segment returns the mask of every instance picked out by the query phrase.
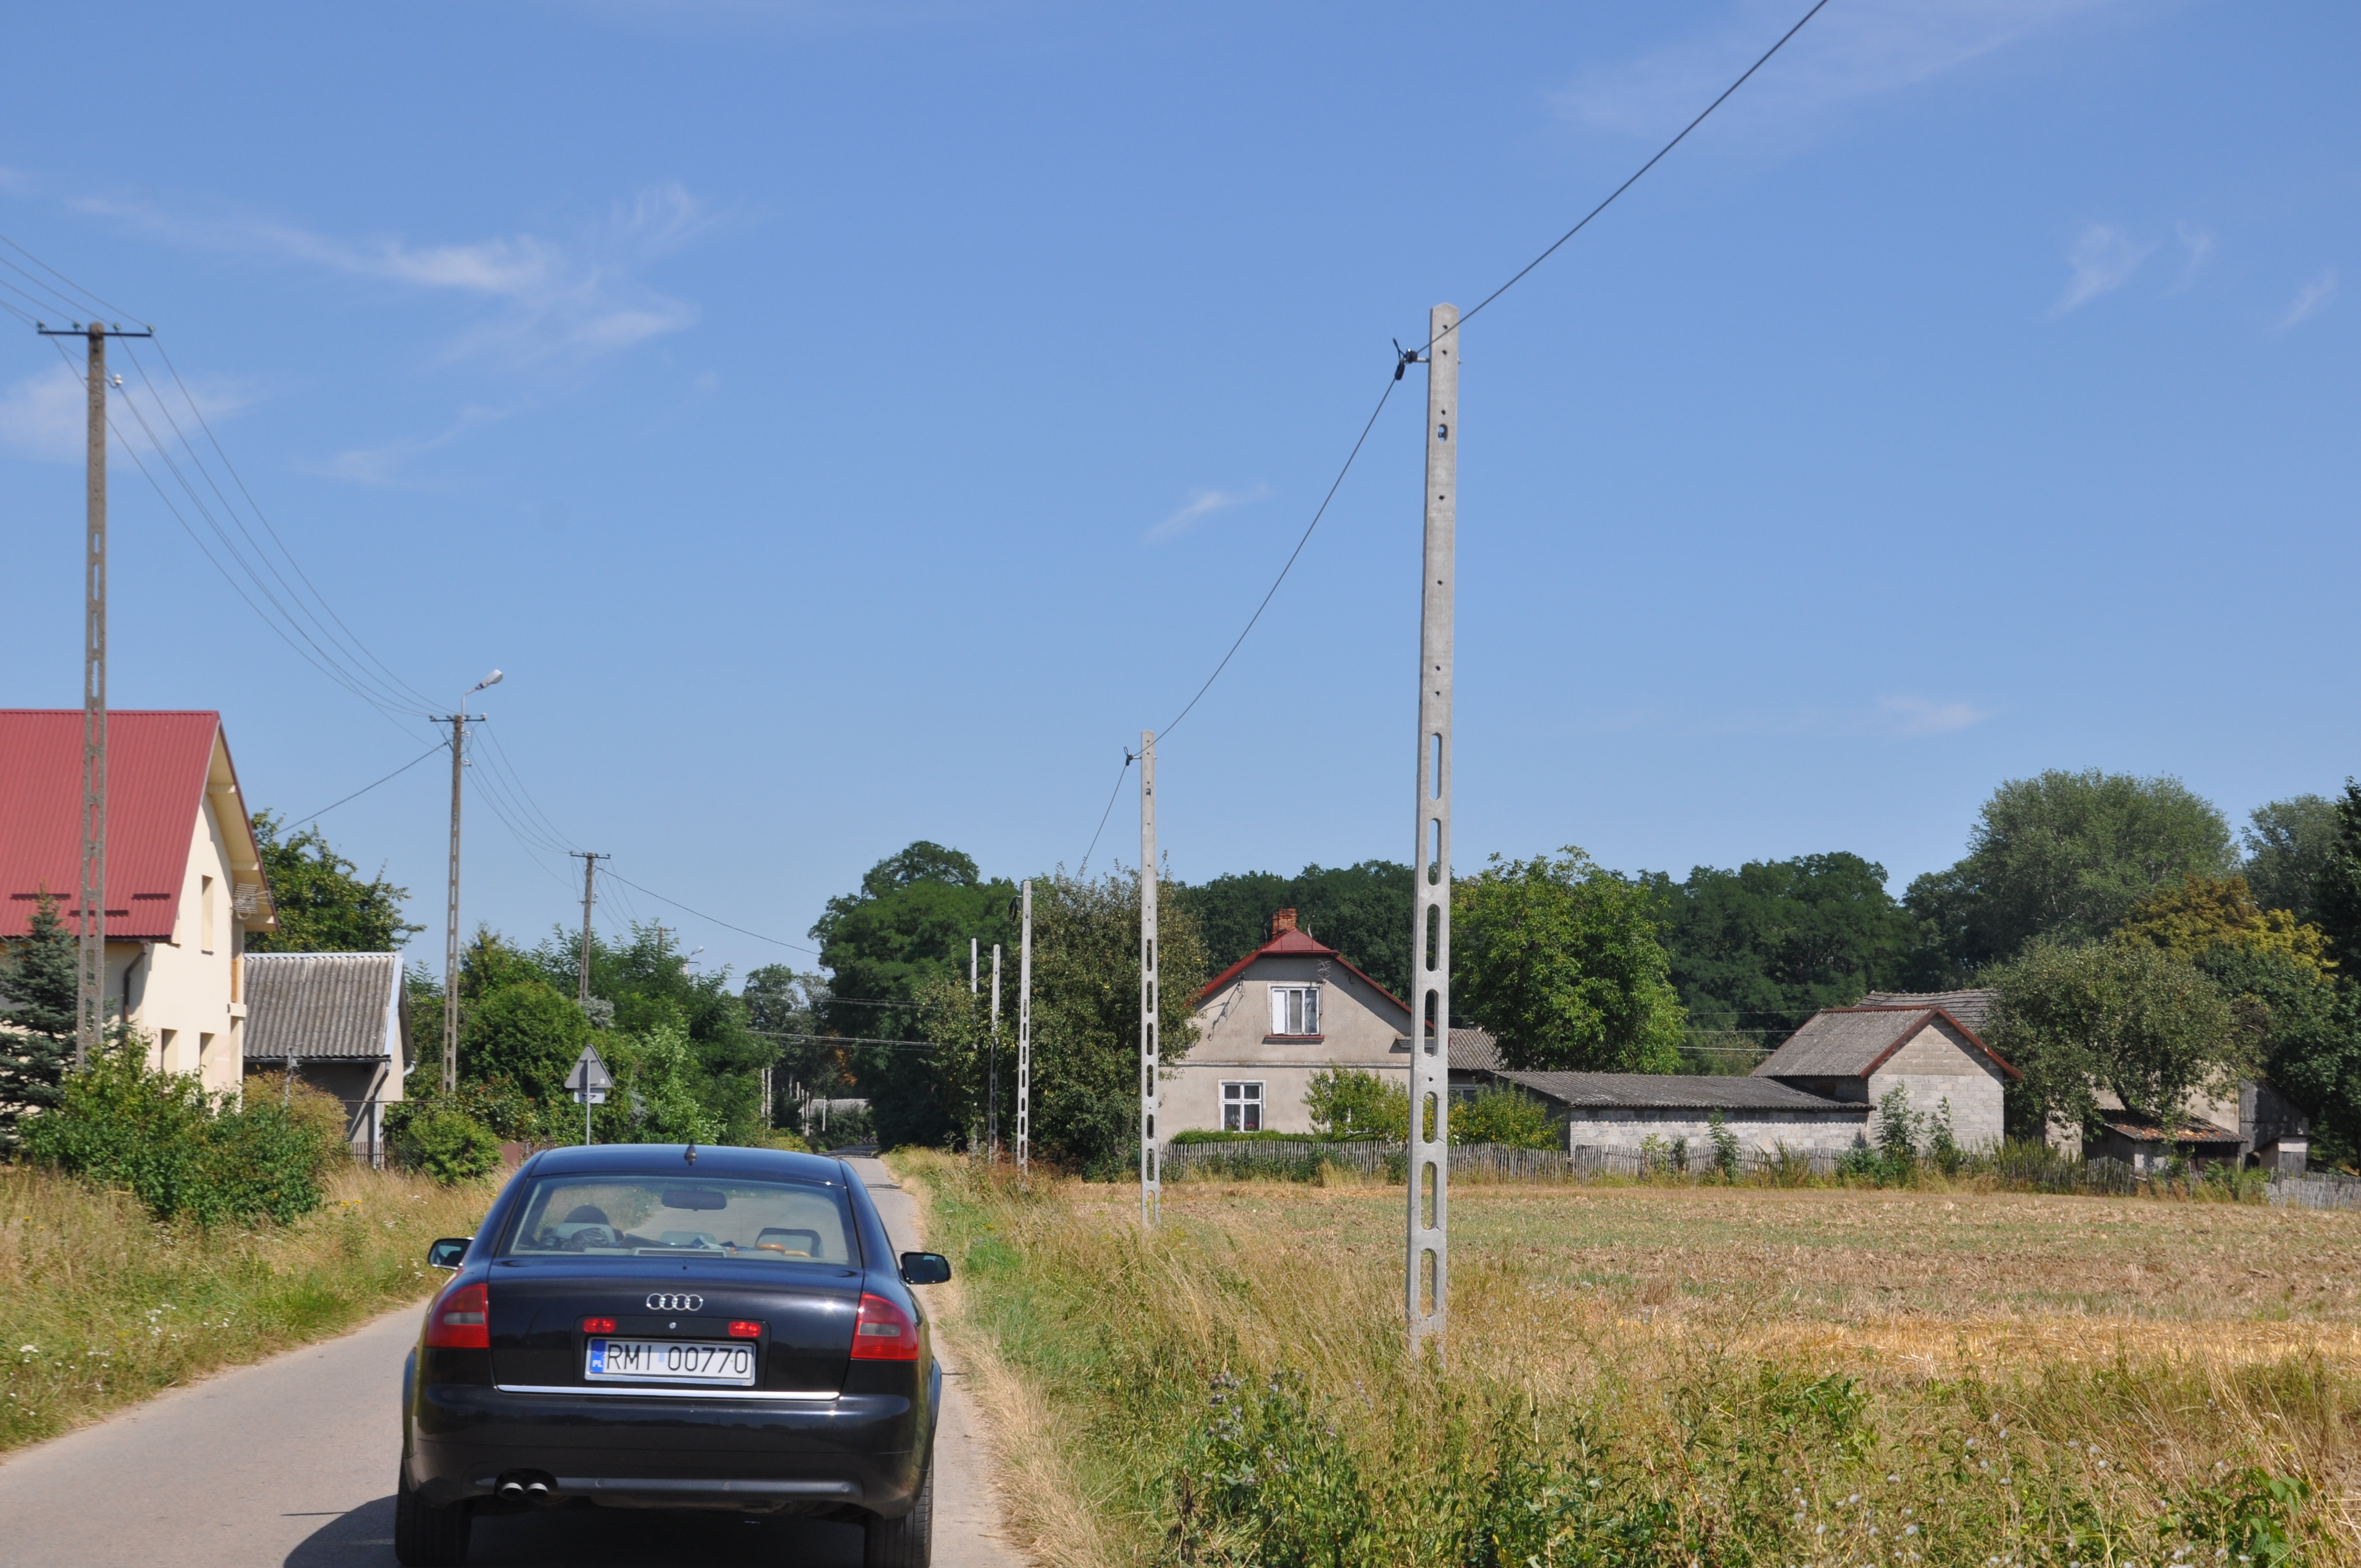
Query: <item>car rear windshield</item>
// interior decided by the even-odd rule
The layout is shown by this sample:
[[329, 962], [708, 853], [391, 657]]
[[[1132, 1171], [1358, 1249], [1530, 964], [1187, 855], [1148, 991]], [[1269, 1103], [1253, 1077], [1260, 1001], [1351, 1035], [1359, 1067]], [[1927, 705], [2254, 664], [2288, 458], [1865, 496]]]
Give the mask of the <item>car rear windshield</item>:
[[804, 1182], [585, 1173], [536, 1180], [511, 1229], [501, 1255], [689, 1255], [773, 1262], [849, 1264], [852, 1259], [849, 1211], [840, 1189]]

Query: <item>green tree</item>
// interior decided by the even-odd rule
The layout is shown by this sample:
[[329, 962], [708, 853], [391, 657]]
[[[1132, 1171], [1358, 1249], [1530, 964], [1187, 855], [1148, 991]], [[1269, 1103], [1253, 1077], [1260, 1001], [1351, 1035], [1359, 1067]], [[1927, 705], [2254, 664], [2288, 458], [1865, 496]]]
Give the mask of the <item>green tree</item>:
[[1407, 996], [1411, 983], [1412, 871], [1407, 864], [1370, 860], [1343, 869], [1307, 865], [1292, 879], [1269, 872], [1232, 873], [1195, 885], [1172, 884], [1170, 901], [1187, 905], [1197, 921], [1215, 972], [1255, 951], [1268, 939], [1270, 916], [1279, 908], [1296, 908], [1301, 927], [1400, 996]]
[[2109, 1090], [2131, 1111], [2158, 1119], [2183, 1113], [2193, 1093], [2224, 1091], [2248, 1064], [2247, 1041], [2217, 986], [2186, 959], [2147, 941], [2098, 941], [2077, 948], [2041, 938], [1985, 977], [1999, 993], [1989, 1016], [1986, 1038], [2023, 1076], [2007, 1091], [2012, 1133], [2039, 1138], [2056, 1123], [2090, 1129], [2096, 1125], [2099, 1091]]
[[1851, 853], [1833, 852], [1775, 861], [1747, 862], [1735, 871], [1699, 866], [1677, 884], [1664, 872], [1642, 876], [1660, 899], [1673, 981], [1693, 1024], [1756, 1036], [1790, 1032], [1823, 1007], [1851, 1005], [1869, 991], [1902, 984], [1915, 940], [1916, 922], [1887, 891], [1884, 868]]
[[917, 999], [928, 981], [942, 976], [965, 977], [971, 938], [978, 940], [985, 955], [996, 941], [1013, 952], [1016, 932], [1007, 907], [1018, 890], [1005, 879], [983, 880], [972, 857], [921, 839], [873, 867], [855, 892], [832, 898], [809, 934], [820, 944], [822, 962], [831, 974], [825, 1016], [832, 1033], [876, 1038], [909, 1038], [917, 1027]]
[[2243, 870], [2256, 901], [2265, 909], [2286, 909], [2301, 923], [2313, 920], [2317, 888], [2337, 840], [2339, 818], [2336, 803], [2320, 795], [2306, 793], [2255, 807], [2241, 836], [2246, 853]]
[[1328, 1068], [1314, 1073], [1306, 1091], [1305, 1104], [1316, 1131], [1330, 1137], [1374, 1137], [1385, 1141], [1401, 1142], [1407, 1139], [1409, 1106], [1407, 1084], [1388, 1081], [1375, 1074], [1344, 1068]]
[[1925, 923], [1927, 949], [1918, 981], [1938, 984], [1960, 979], [2013, 954], [2037, 935], [2068, 944], [2090, 941], [2113, 928], [2142, 896], [2185, 875], [2224, 877], [2237, 869], [2227, 823], [2218, 809], [2171, 777], [2143, 778], [2092, 770], [2079, 773], [2057, 771], [2003, 784], [1981, 810], [1965, 858], [1947, 871], [1926, 873], [1910, 883], [1905, 905]]
[[825, 977], [782, 964], [763, 966], [748, 972], [741, 992], [747, 1029], [773, 1053], [774, 1105], [771, 1108], [773, 1124], [792, 1124], [790, 1096], [797, 1091], [831, 1098], [838, 1097], [846, 1074], [845, 1048], [812, 1039], [785, 1039], [785, 1036], [814, 1036], [822, 1034], [829, 990]]
[[72, 1059], [79, 996], [77, 941], [57, 915], [58, 900], [44, 890], [38, 894], [27, 938], [10, 945], [0, 959], [0, 1155], [15, 1150], [20, 1120], [59, 1103], [61, 1083]]
[[2361, 1153], [2361, 1018], [2356, 1018], [2354, 985], [2334, 983], [2317, 969], [2280, 950], [2218, 944], [2197, 959], [2197, 966], [2231, 1003], [2246, 1059], [2259, 1064], [2266, 1078], [2301, 1106], [2313, 1123], [2314, 1155], [2331, 1164], [2352, 1164]]
[[245, 947], [253, 951], [314, 952], [400, 950], [410, 937], [425, 927], [402, 920], [401, 908], [410, 890], [391, 884], [380, 872], [375, 880], [359, 879], [355, 863], [337, 854], [315, 824], [282, 839], [283, 825], [267, 809], [255, 815], [253, 824], [278, 919], [278, 930], [248, 933]]
[[2150, 941], [2194, 962], [2218, 948], [2275, 953], [2311, 971], [2324, 984], [2335, 964], [2329, 955], [2327, 937], [2315, 927], [2298, 924], [2289, 910], [2259, 908], [2243, 878], [2211, 879], [2187, 876], [2180, 885], [2159, 888], [2135, 905], [2115, 934], [2118, 938]]
[[[697, 1097], [722, 1127], [721, 1142], [754, 1142], [767, 1128], [766, 1108], [761, 1103], [759, 1069], [774, 1060], [775, 1047], [749, 1029], [747, 1001], [730, 990], [731, 975], [726, 967], [701, 971], [680, 948], [676, 934], [660, 923], [634, 923], [620, 941], [595, 935], [590, 948], [591, 992], [614, 1032], [642, 1037], [668, 1024], [683, 1031], [701, 1074]], [[542, 977], [568, 995], [578, 987], [580, 932], [555, 927], [528, 958]]]
[[2342, 797], [2335, 803], [2336, 834], [2327, 850], [2314, 884], [2316, 920], [2326, 933], [2345, 974], [2361, 981], [2361, 787], [2348, 777]]
[[[1139, 1023], [1138, 873], [1118, 872], [1089, 882], [1061, 874], [1034, 882], [1034, 1135], [1037, 1157], [1095, 1177], [1115, 1176], [1129, 1168], [1137, 1142]], [[1159, 1017], [1162, 1057], [1177, 1062], [1193, 1044], [1196, 993], [1209, 976], [1204, 948], [1186, 905], [1159, 908]]]
[[563, 995], [537, 976], [505, 986], [478, 1001], [468, 1018], [459, 1051], [462, 1074], [474, 1080], [507, 1080], [543, 1106], [554, 1108], [567, 1102], [565, 1080], [593, 1033], [588, 1020], [574, 998]]
[[1503, 1060], [1521, 1069], [1677, 1072], [1685, 1023], [1682, 1008], [1669, 980], [1670, 959], [1659, 937], [1655, 897], [1648, 889], [1597, 866], [1582, 850], [1567, 847], [1560, 857], [1510, 861], [1496, 854], [1485, 871], [1454, 887], [1452, 966], [1455, 1000], [1499, 1037]]
[[1531, 1149], [1556, 1148], [1564, 1142], [1562, 1134], [1541, 1102], [1511, 1087], [1493, 1086], [1452, 1102], [1448, 1115], [1449, 1140], [1455, 1144], [1489, 1144]]

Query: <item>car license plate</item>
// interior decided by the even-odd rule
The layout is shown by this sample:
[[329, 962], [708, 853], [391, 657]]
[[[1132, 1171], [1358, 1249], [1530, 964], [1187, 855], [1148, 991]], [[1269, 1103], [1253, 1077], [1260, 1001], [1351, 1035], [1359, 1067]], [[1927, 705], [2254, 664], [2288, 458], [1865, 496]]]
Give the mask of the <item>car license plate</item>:
[[591, 1381], [636, 1382], [751, 1387], [755, 1381], [755, 1346], [746, 1342], [711, 1343], [658, 1341], [593, 1337], [588, 1345], [585, 1377]]

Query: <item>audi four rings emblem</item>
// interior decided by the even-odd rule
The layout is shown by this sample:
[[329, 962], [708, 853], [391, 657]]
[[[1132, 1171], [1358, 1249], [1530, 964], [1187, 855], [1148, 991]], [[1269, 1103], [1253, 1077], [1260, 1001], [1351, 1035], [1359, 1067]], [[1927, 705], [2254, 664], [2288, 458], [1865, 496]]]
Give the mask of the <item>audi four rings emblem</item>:
[[693, 1294], [673, 1294], [656, 1293], [646, 1297], [646, 1306], [650, 1310], [696, 1312], [701, 1310], [705, 1300], [701, 1296]]

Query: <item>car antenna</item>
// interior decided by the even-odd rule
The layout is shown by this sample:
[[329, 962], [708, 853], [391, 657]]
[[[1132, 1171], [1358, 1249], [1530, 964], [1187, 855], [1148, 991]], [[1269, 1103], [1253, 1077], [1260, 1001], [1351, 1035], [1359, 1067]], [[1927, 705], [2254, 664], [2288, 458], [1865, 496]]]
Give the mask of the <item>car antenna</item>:
[[685, 1153], [685, 1163], [694, 1165], [697, 1159], [697, 1145], [692, 1139], [686, 1146]]

